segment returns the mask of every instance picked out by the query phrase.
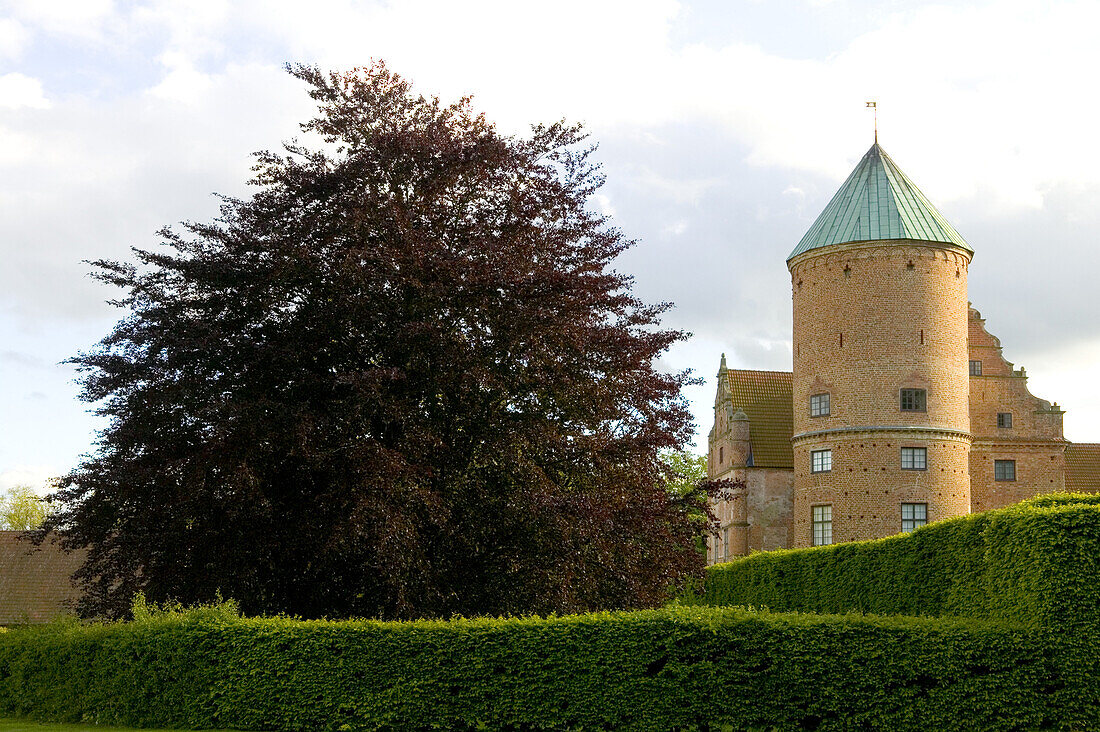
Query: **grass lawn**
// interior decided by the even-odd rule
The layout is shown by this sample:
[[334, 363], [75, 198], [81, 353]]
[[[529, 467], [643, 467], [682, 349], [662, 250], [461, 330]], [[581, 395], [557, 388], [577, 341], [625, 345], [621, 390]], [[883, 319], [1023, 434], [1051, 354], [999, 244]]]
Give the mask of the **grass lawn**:
[[[128, 728], [109, 726], [97, 726], [80, 723], [76, 724], [46, 723], [7, 718], [0, 718], [0, 732], [139, 732], [136, 728]], [[140, 732], [178, 732], [178, 730], [162, 730], [142, 729]], [[210, 732], [220, 732], [218, 731], [206, 731]]]

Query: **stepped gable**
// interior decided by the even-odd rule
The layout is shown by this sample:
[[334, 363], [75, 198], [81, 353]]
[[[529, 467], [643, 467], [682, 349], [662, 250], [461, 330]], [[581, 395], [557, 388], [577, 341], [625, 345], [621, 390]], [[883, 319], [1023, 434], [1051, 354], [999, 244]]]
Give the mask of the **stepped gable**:
[[1094, 443], [1068, 443], [1065, 450], [1065, 489], [1069, 492], [1100, 492], [1100, 444]]
[[80, 594], [70, 581], [71, 576], [83, 563], [86, 553], [80, 550], [67, 555], [55, 542], [48, 540], [38, 548], [21, 538], [23, 531], [0, 531], [0, 626], [8, 626], [45, 623], [61, 615], [70, 614]]
[[791, 441], [793, 430], [792, 397], [792, 372], [786, 372], [730, 369], [726, 371], [728, 393], [732, 408], [741, 410], [749, 417], [752, 467], [793, 468], [793, 455]]
[[972, 254], [974, 250], [882, 149], [879, 144], [875, 142], [789, 256], [788, 261], [807, 251], [837, 244], [866, 241], [895, 240], [916, 240], [957, 246]]

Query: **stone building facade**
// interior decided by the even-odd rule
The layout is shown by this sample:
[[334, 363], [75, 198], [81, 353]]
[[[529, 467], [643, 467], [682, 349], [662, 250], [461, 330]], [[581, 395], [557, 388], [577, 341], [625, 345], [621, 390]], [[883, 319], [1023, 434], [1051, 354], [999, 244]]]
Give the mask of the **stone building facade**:
[[709, 437], [708, 474], [712, 479], [733, 479], [745, 484], [715, 506], [721, 529], [709, 542], [709, 561], [716, 562], [755, 551], [877, 538], [909, 530], [932, 521], [1003, 506], [1047, 491], [1100, 489], [1100, 446], [1069, 444], [1062, 435], [1062, 409], [1029, 393], [1025, 373], [1003, 358], [999, 340], [986, 331], [984, 319], [967, 302], [967, 275], [974, 251], [875, 142], [786, 261], [791, 274], [793, 310], [793, 372], [730, 370], [722, 357], [715, 403], [715, 421]]

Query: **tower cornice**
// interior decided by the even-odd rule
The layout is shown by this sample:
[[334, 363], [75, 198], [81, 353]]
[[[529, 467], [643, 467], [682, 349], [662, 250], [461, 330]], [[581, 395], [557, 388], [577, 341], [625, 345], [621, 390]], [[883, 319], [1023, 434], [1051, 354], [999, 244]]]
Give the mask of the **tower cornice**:
[[820, 257], [858, 258], [886, 254], [892, 256], [903, 256], [906, 249], [931, 250], [957, 256], [968, 265], [973, 257], [973, 251], [954, 244], [913, 239], [898, 239], [890, 240], [875, 239], [834, 244], [805, 251], [787, 260], [788, 269], [792, 272], [806, 263]]

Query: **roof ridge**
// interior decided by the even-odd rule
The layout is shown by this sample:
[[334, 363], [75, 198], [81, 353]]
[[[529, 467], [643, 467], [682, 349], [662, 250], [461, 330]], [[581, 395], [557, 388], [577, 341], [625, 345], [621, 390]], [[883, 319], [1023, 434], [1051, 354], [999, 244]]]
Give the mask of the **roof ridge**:
[[769, 373], [788, 374], [792, 374], [792, 371], [777, 370], [763, 369], [733, 369], [731, 368], [727, 371], [734, 372], [756, 372]]

